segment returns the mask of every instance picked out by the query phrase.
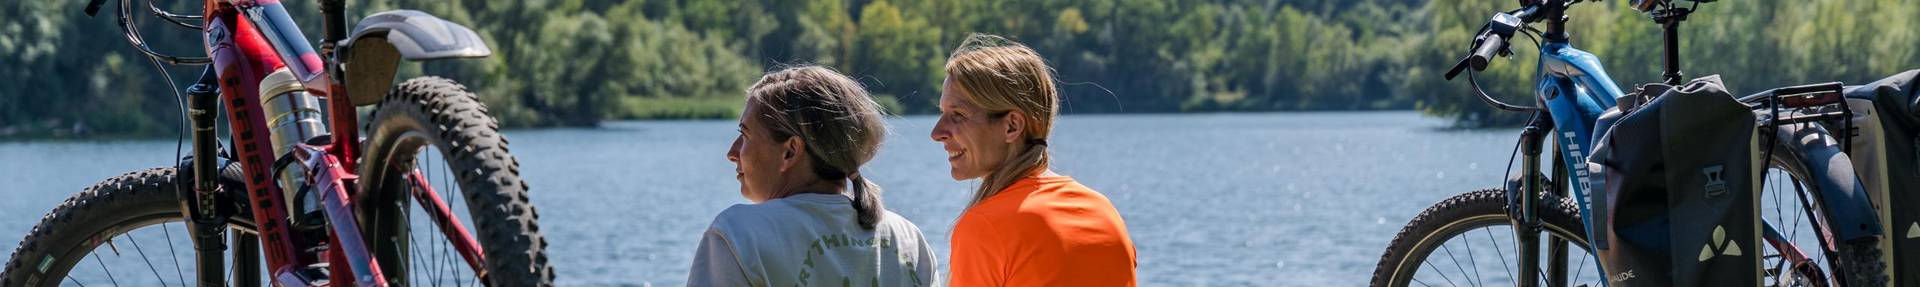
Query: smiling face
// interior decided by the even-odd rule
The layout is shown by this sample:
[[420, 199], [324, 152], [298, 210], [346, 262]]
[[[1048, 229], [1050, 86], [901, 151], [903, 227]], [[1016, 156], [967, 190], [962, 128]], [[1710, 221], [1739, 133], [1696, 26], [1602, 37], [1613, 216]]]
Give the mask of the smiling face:
[[949, 78], [944, 84], [939, 106], [942, 113], [931, 133], [932, 140], [942, 143], [950, 166], [950, 174], [954, 180], [965, 180], [983, 177], [1002, 165], [1020, 134], [1017, 128], [1009, 126], [1010, 112], [991, 112], [985, 111], [966, 100], [967, 92]]
[[773, 139], [771, 131], [765, 125], [762, 111], [765, 107], [750, 97], [740, 118], [739, 134], [733, 142], [726, 158], [736, 166], [736, 178], [741, 184], [741, 195], [756, 204], [772, 198], [782, 186], [786, 172], [790, 167], [787, 146], [795, 138]]

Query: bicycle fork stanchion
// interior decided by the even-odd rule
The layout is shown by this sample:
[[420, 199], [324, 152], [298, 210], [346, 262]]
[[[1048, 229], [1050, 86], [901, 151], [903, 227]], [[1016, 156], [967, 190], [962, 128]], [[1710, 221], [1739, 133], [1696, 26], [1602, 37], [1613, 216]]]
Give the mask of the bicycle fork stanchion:
[[216, 113], [219, 103], [218, 78], [212, 68], [206, 68], [194, 85], [189, 86], [186, 92], [190, 100], [189, 114], [192, 137], [193, 158], [188, 167], [192, 175], [190, 188], [178, 190], [188, 228], [196, 253], [197, 286], [225, 286], [224, 263], [227, 215], [220, 212], [218, 193], [219, 165], [221, 161], [215, 133]]
[[260, 282], [259, 239], [257, 235], [241, 232], [234, 232], [232, 236], [234, 248], [232, 256], [234, 269], [233, 278], [233, 286], [244, 287], [258, 287]]
[[1520, 255], [1518, 259], [1519, 278], [1515, 282], [1522, 287], [1538, 287], [1540, 282], [1539, 261], [1539, 231], [1538, 216], [1534, 206], [1537, 199], [1542, 193], [1539, 181], [1533, 178], [1538, 171], [1539, 158], [1546, 132], [1552, 129], [1552, 120], [1542, 117], [1543, 113], [1536, 113], [1527, 126], [1523, 129], [1521, 143], [1522, 159], [1520, 192], [1508, 191], [1509, 202], [1518, 206], [1518, 216], [1511, 216]]

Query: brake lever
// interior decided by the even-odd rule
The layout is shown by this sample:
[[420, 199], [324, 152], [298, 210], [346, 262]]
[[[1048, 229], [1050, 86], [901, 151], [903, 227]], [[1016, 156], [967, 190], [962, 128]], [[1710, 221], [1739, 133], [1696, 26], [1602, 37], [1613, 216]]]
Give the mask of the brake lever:
[[1444, 76], [1445, 80], [1449, 81], [1455, 78], [1459, 74], [1465, 70], [1470, 64], [1470, 59], [1466, 58], [1463, 58], [1452, 67]]

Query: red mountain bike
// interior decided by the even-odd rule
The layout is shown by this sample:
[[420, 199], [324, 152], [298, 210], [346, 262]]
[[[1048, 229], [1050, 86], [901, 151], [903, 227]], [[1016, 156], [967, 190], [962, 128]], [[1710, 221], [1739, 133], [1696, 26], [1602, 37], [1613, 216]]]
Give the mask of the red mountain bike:
[[[159, 286], [259, 286], [263, 280], [275, 286], [358, 286], [429, 285], [550, 286], [555, 274], [545, 255], [545, 241], [505, 138], [476, 96], [451, 80], [427, 76], [393, 84], [398, 61], [482, 57], [492, 53], [472, 30], [415, 10], [374, 13], [347, 31], [342, 0], [319, 0], [325, 33], [318, 51], [308, 43], [279, 0], [205, 0], [202, 15], [180, 15], [146, 4], [150, 14], [177, 25], [202, 30], [207, 58], [164, 55], [148, 48], [131, 19], [135, 6], [124, 0], [119, 5], [119, 24], [130, 43], [152, 60], [175, 65], [208, 65], [194, 84], [185, 89], [193, 152], [178, 166], [137, 171], [106, 180], [75, 195], [49, 213], [25, 237], [0, 274], [0, 286], [110, 285]], [[230, 126], [229, 152], [215, 135], [216, 110], [223, 107]], [[376, 104], [363, 141], [355, 107]], [[93, 16], [106, 0], [92, 0], [85, 12]], [[458, 196], [442, 197], [433, 186], [459, 190]]]

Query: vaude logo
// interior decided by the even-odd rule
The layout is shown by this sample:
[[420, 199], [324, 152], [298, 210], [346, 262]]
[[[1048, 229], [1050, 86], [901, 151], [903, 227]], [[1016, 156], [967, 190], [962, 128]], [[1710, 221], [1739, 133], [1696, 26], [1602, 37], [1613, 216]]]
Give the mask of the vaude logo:
[[1905, 238], [1908, 239], [1913, 239], [1920, 238], [1920, 222], [1916, 222], [1909, 226], [1911, 227], [1906, 231]]
[[1608, 280], [1613, 283], [1620, 283], [1625, 281], [1630, 280], [1636, 277], [1633, 270], [1627, 270], [1627, 271], [1608, 276]]
[[1712, 234], [1712, 240], [1703, 247], [1697, 261], [1704, 262], [1717, 255], [1738, 256], [1742, 256], [1743, 253], [1737, 242], [1726, 239], [1724, 230], [1722, 226], [1716, 226]]
[[1724, 166], [1720, 165], [1715, 165], [1702, 169], [1703, 174], [1707, 180], [1704, 187], [1705, 193], [1705, 197], [1712, 198], [1724, 195], [1727, 191], [1726, 184], [1723, 177]]

